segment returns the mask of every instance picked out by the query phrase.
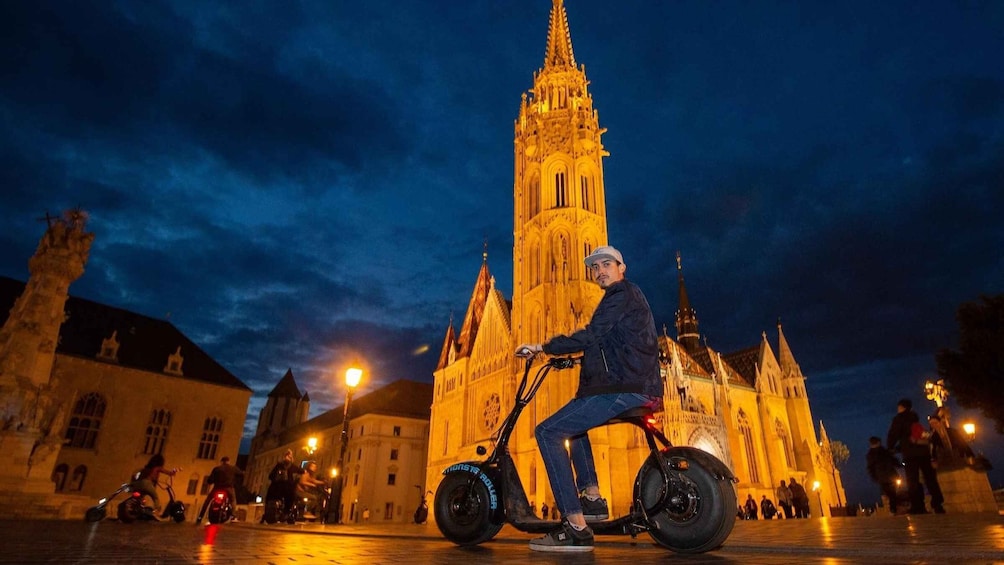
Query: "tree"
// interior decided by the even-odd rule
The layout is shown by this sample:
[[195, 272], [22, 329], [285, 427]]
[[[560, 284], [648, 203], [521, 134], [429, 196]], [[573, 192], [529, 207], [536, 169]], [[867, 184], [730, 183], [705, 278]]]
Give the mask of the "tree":
[[836, 481], [836, 470], [842, 470], [842, 466], [846, 463], [850, 456], [849, 449], [846, 444], [838, 440], [832, 440], [829, 442], [830, 450], [830, 471], [833, 479], [833, 483], [837, 496], [837, 500], [838, 506], [843, 506], [843, 501], [841, 500], [840, 493]]
[[943, 349], [936, 354], [937, 373], [944, 379], [948, 389], [961, 407], [979, 409], [982, 414], [994, 422], [997, 433], [1004, 434], [1004, 294], [988, 296], [981, 296], [979, 301], [963, 303], [958, 309], [956, 317], [959, 327], [959, 350]]

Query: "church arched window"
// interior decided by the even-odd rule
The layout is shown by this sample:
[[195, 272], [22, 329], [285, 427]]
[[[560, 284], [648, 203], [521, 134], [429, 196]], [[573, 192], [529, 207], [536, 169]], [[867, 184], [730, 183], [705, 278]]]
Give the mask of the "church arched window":
[[776, 434], [781, 442], [785, 457], [786, 464], [789, 469], [795, 469], [795, 461], [792, 443], [786, 430], [780, 420], [775, 421]]
[[760, 482], [753, 434], [751, 424], [747, 416], [744, 411], [740, 410], [738, 417], [738, 430], [741, 437], [747, 463], [750, 481], [748, 482], [755, 484]]

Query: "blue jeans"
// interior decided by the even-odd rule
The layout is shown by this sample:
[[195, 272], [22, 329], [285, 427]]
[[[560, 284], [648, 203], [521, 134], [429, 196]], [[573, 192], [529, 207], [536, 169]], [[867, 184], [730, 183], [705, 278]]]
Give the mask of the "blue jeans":
[[[549, 479], [556, 505], [563, 515], [582, 513], [579, 492], [591, 487], [599, 486], [590, 443], [587, 432], [630, 409], [651, 404], [658, 401], [658, 399], [635, 393], [620, 393], [574, 398], [535, 428], [535, 434], [538, 445]], [[565, 439], [569, 440], [571, 455], [565, 448]]]

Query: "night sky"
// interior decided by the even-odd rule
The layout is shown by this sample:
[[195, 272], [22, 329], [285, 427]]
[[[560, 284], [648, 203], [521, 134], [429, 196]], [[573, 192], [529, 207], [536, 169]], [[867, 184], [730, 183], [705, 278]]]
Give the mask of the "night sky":
[[[39, 218], [77, 205], [90, 213], [89, 228], [96, 236], [85, 275], [71, 287], [71, 294], [170, 321], [256, 391], [246, 428], [251, 431], [267, 393], [289, 367], [312, 398], [312, 416], [343, 402], [342, 374], [348, 363], [364, 362], [368, 372], [360, 394], [400, 378], [430, 381], [450, 316], [462, 320], [487, 241], [489, 267], [507, 297], [512, 287], [513, 120], [543, 58], [551, 1], [206, 2], [146, 0], [131, 2], [3, 2], [0, 13], [0, 275], [27, 280], [27, 264], [45, 227]], [[584, 65], [610, 156], [604, 161], [610, 242], [624, 253], [629, 276], [647, 292], [658, 325], [672, 328], [677, 304], [675, 253], [681, 251], [689, 294], [708, 344], [724, 353], [757, 344], [764, 330], [776, 351], [778, 318], [806, 376], [814, 418], [852, 451], [843, 474], [851, 501], [878, 498], [863, 474], [868, 435], [884, 435], [898, 399], [906, 395], [929, 414], [921, 385], [936, 376], [934, 353], [957, 342], [956, 309], [961, 303], [1004, 290], [1004, 63], [1004, 3], [989, 1], [840, 3], [567, 0], [575, 60]], [[978, 444], [994, 461], [993, 486], [1004, 484], [1004, 441], [978, 418]], [[955, 424], [977, 414], [956, 407]]]

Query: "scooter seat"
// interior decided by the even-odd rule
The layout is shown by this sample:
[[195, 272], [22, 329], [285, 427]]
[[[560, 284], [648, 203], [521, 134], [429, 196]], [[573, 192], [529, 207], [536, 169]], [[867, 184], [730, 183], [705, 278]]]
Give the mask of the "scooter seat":
[[653, 413], [655, 411], [649, 406], [642, 406], [629, 409], [608, 420], [604, 425], [608, 424], [621, 423], [626, 422], [647, 416]]

